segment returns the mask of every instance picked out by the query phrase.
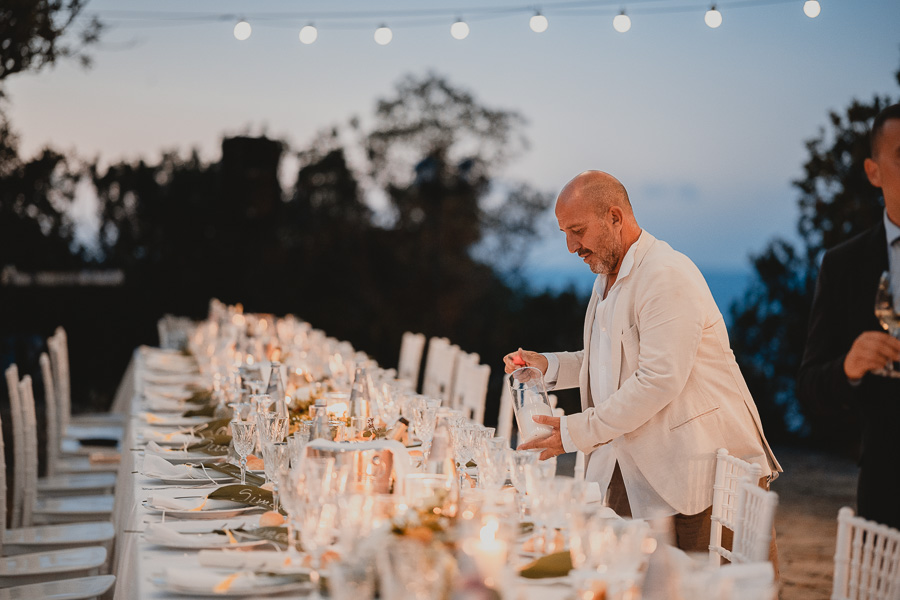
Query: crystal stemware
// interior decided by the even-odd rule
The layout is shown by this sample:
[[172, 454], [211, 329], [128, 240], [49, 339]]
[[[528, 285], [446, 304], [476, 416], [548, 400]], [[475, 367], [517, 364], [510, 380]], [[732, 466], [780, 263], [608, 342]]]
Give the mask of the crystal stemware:
[[231, 421], [232, 438], [235, 450], [240, 458], [241, 470], [241, 484], [246, 484], [246, 474], [247, 458], [256, 443], [256, 422], [247, 420], [249, 421]]
[[[874, 312], [884, 330], [896, 338], [900, 338], [900, 315], [897, 310], [889, 274], [886, 270], [881, 276], [876, 292]], [[878, 375], [897, 378], [900, 374], [893, 362], [888, 362], [880, 369], [872, 372]]]
[[273, 483], [273, 509], [278, 511], [280, 499], [279, 496], [279, 491], [282, 485], [283, 477], [287, 470], [288, 466], [289, 454], [287, 442], [271, 442], [263, 445], [264, 468], [267, 480]]

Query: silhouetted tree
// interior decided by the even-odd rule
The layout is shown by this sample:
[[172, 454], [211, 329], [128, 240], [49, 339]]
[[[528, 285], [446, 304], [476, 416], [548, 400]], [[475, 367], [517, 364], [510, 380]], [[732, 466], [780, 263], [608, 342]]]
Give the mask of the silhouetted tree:
[[733, 322], [731, 334], [734, 349], [772, 439], [806, 437], [815, 443], [846, 438], [848, 415], [826, 417], [804, 414], [795, 396], [795, 383], [806, 338], [807, 325], [820, 260], [824, 251], [870, 227], [882, 217], [883, 203], [880, 190], [870, 185], [862, 165], [868, 154], [868, 132], [875, 115], [892, 101], [887, 97], [876, 96], [869, 102], [853, 101], [843, 113], [830, 112], [828, 130], [822, 129], [817, 136], [806, 143], [808, 157], [804, 165], [804, 178], [793, 182], [799, 193], [800, 216], [797, 227], [803, 243], [799, 249], [785, 239], [775, 239], [759, 254], [752, 257], [755, 279], [742, 299], [731, 307]]
[[86, 47], [98, 41], [103, 26], [96, 16], [81, 24], [75, 25], [86, 5], [86, 0], [5, 0], [0, 6], [0, 92], [3, 97], [3, 82], [8, 76], [25, 71], [38, 71], [64, 57], [76, 58], [85, 66], [90, 65], [90, 57], [85, 53]]

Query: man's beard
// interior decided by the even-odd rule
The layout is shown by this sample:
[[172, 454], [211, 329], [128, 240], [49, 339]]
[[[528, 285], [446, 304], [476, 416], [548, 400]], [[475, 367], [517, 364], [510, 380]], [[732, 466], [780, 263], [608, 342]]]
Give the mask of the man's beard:
[[621, 253], [618, 248], [609, 247], [604, 249], [602, 253], [594, 253], [598, 260], [589, 265], [592, 272], [598, 274], [608, 275], [614, 271], [618, 265], [621, 257]]

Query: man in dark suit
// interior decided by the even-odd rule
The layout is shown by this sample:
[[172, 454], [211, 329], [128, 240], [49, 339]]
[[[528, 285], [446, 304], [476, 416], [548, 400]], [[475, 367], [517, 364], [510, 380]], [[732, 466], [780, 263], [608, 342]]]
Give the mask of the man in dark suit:
[[875, 119], [870, 136], [871, 154], [864, 166], [869, 181], [883, 192], [885, 208], [883, 222], [826, 252], [820, 267], [810, 320], [808, 336], [799, 375], [798, 389], [801, 402], [811, 410], [831, 410], [848, 408], [858, 413], [862, 432], [862, 445], [857, 497], [858, 513], [866, 518], [900, 529], [900, 379], [874, 374], [891, 361], [900, 361], [900, 341], [884, 331], [874, 313], [875, 294], [882, 272], [889, 272], [896, 306], [900, 306], [900, 103], [885, 108]]

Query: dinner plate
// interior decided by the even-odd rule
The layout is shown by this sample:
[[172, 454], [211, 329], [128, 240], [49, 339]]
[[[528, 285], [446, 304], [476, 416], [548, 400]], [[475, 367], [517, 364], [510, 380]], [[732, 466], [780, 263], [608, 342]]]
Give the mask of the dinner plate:
[[214, 532], [209, 525], [201, 526], [193, 521], [154, 524], [148, 527], [144, 534], [144, 540], [151, 544], [177, 549], [237, 549], [269, 544], [268, 540], [260, 539], [242, 539], [237, 533], [233, 534], [235, 539], [234, 543], [227, 535]]
[[193, 478], [171, 478], [157, 477], [150, 475], [144, 475], [164, 485], [185, 486], [189, 488], [203, 484], [217, 484], [232, 483], [236, 480], [230, 476], [213, 471], [208, 471], [210, 478], [203, 477]]
[[168, 452], [152, 452], [154, 455], [164, 459], [174, 465], [190, 463], [193, 464], [203, 464], [207, 465], [224, 461], [226, 456], [213, 456], [199, 452], [193, 452], [177, 450], [173, 450]]
[[[308, 581], [298, 581], [295, 577], [278, 575], [258, 574], [250, 572], [242, 572], [236, 573], [225, 570], [203, 570], [180, 568], [170, 568], [150, 579], [154, 584], [172, 593], [203, 597], [237, 597], [258, 596], [307, 591], [312, 590], [312, 584]], [[227, 589], [214, 589], [228, 581]]]
[[[204, 508], [200, 510], [186, 510], [170, 509], [153, 506], [145, 500], [142, 504], [149, 511], [160, 514], [165, 513], [166, 517], [172, 517], [181, 519], [198, 520], [223, 519], [235, 517], [253, 511], [260, 511], [264, 509], [254, 506], [247, 506], [237, 503], [225, 501], [209, 501], [211, 502], [232, 504], [232, 507], [212, 508]], [[221, 506], [219, 503], [215, 506]]]
[[186, 427], [194, 427], [209, 422], [209, 417], [188, 417], [168, 415], [155, 415], [151, 413], [144, 413], [143, 417], [148, 425], [156, 427], [169, 427], [173, 428]]

